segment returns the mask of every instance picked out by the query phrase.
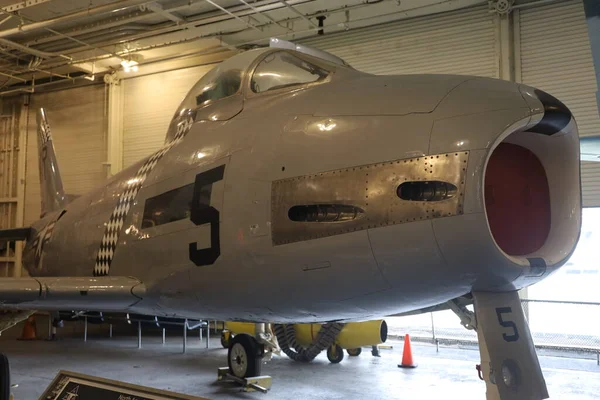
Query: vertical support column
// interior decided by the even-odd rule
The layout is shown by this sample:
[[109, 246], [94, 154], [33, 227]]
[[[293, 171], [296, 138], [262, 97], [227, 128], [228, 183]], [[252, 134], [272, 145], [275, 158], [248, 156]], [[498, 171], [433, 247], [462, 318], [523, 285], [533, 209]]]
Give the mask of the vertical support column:
[[[17, 186], [16, 221], [15, 227], [22, 227], [24, 224], [25, 198], [25, 184], [27, 145], [27, 127], [29, 108], [29, 103], [30, 95], [26, 94], [20, 98], [19, 106], [20, 106], [17, 130], [18, 134], [17, 173]], [[15, 244], [15, 260], [13, 273], [13, 277], [18, 278], [22, 276], [22, 259], [23, 241], [17, 241]]]
[[162, 344], [165, 344], [166, 338], [165, 328], [162, 328]]
[[430, 313], [431, 319], [432, 334], [432, 338], [434, 343], [436, 342], [436, 337], [434, 321], [434, 317], [433, 313], [434, 312]]
[[203, 338], [202, 335], [202, 321], [198, 321], [200, 322], [199, 333], [199, 338], [201, 342]]
[[183, 351], [184, 355], [186, 353], [187, 337], [187, 319], [185, 319], [183, 326]]
[[595, 68], [598, 91], [596, 92], [598, 105], [600, 102], [600, 5], [597, 0], [583, 0], [584, 7], [588, 28], [588, 32]]
[[108, 118], [107, 131], [107, 160], [105, 164], [107, 167], [107, 177], [114, 175], [123, 168], [123, 88], [122, 81], [118, 79], [115, 74], [107, 74], [104, 78], [108, 93], [107, 120]]
[[207, 320], [207, 327], [206, 338], [207, 336], [206, 345], [206, 349], [209, 349], [210, 343], [210, 321]]
[[52, 338], [52, 316], [50, 312], [48, 312], [48, 340], [51, 340]]
[[141, 321], [138, 321], [138, 349], [141, 349], [142, 345], [142, 336]]
[[113, 336], [113, 325], [111, 324], [109, 324], [109, 338], [112, 338]]
[[497, 70], [497, 78], [515, 82], [515, 64], [513, 19], [513, 13], [509, 11], [506, 13], [496, 13], [494, 17], [494, 22], [496, 30], [496, 48]]
[[84, 342], [87, 342], [88, 326], [88, 320], [86, 315], [84, 318]]

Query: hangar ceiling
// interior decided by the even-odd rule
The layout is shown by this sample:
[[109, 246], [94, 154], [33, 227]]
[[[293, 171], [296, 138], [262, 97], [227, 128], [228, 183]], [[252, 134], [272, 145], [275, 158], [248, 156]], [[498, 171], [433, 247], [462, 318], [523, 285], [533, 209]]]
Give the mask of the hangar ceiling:
[[271, 36], [290, 40], [383, 23], [395, 20], [457, 9], [487, 2], [487, 0], [210, 0], [30, 0], [24, 1], [0, 0], [0, 94], [32, 91], [34, 84], [36, 89], [63, 81], [92, 79], [108, 72], [122, 70], [122, 63], [150, 64], [162, 61], [202, 55], [226, 55], [229, 51], [265, 44]]

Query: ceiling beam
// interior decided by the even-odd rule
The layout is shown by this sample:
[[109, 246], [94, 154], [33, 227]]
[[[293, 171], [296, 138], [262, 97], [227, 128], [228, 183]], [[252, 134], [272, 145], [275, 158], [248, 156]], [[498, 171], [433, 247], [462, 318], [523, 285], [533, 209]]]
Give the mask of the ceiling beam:
[[160, 15], [174, 22], [178, 23], [185, 22], [185, 19], [178, 14], [164, 9], [163, 6], [157, 3], [153, 2], [145, 5], [140, 6], [140, 10], [144, 11], [144, 8], [148, 9], [155, 13]]
[[4, 11], [9, 12], [14, 12], [28, 8], [34, 6], [46, 3], [52, 0], [27, 0], [25, 1], [19, 1], [19, 2], [0, 8]]

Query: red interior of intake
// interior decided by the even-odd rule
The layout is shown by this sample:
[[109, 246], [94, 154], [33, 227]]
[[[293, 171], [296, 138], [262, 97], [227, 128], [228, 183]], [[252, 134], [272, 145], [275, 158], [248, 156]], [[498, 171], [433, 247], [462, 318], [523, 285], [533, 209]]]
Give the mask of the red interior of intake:
[[549, 235], [551, 220], [549, 188], [546, 173], [541, 163], [534, 153], [527, 149], [517, 145], [502, 142], [494, 151], [488, 163], [485, 178], [485, 200], [487, 216], [492, 234], [499, 247], [507, 254], [516, 256], [529, 254], [541, 248]]

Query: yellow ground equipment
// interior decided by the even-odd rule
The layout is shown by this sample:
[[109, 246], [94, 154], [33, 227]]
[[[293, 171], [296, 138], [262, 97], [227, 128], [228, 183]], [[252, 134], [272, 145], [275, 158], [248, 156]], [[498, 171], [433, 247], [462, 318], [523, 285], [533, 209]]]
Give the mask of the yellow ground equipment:
[[[374, 320], [372, 321], [346, 323], [336, 338], [335, 344], [345, 349], [356, 349], [365, 346], [371, 346], [380, 344], [386, 341], [387, 337], [387, 323], [383, 320]], [[303, 346], [308, 346], [314, 341], [318, 333], [321, 328], [321, 324], [296, 324], [295, 329], [297, 343]]]
[[[335, 337], [335, 342], [327, 345], [328, 353], [328, 357], [331, 362], [339, 362], [343, 357], [342, 349], [346, 349], [349, 355], [354, 356], [358, 356], [361, 352], [361, 347], [366, 346], [374, 346], [383, 343], [387, 340], [387, 323], [383, 320], [372, 320], [374, 321], [354, 322], [338, 325], [343, 326], [339, 332]], [[323, 324], [294, 324], [292, 335], [294, 337], [293, 341], [298, 345], [305, 348], [309, 348], [316, 343], [318, 335], [322, 328]], [[221, 337], [221, 343], [223, 347], [228, 347], [233, 335], [244, 333], [255, 336], [255, 324], [243, 322], [226, 322]], [[283, 351], [291, 357], [295, 354], [289, 355], [289, 351]], [[315, 356], [319, 352], [318, 348]]]

